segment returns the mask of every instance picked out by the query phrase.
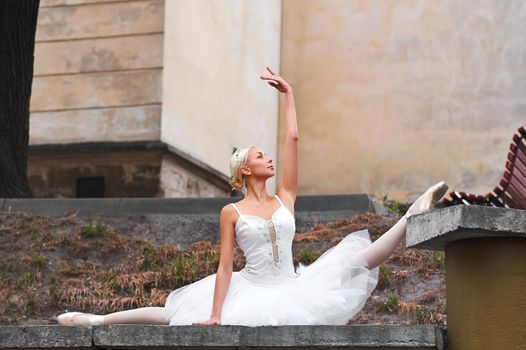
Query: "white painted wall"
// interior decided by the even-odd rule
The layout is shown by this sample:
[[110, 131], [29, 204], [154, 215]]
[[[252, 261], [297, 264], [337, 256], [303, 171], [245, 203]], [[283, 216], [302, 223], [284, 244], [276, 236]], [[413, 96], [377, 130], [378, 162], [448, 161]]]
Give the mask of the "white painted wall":
[[[161, 140], [229, 176], [229, 160], [233, 147], [255, 145], [263, 149], [277, 160], [278, 94], [274, 89], [259, 79], [267, 64], [279, 71], [281, 32], [281, 1], [277, 0], [212, 0], [206, 1], [184, 0], [167, 0], [165, 10], [163, 86], [161, 126]], [[275, 178], [268, 182], [270, 192], [275, 190]]]

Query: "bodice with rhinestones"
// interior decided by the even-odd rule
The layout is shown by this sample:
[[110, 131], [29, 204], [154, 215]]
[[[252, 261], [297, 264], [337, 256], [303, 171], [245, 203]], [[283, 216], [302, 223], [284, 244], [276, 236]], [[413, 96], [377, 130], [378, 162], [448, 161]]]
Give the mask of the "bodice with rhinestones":
[[285, 280], [296, 277], [294, 270], [291, 247], [295, 231], [295, 222], [294, 217], [290, 211], [284, 206], [278, 196], [275, 196], [281, 205], [273, 214], [270, 220], [267, 220], [258, 216], [242, 214], [234, 203], [233, 205], [239, 215], [235, 228], [235, 237], [238, 244], [244, 253], [246, 260], [246, 266], [239, 272], [245, 277], [252, 281], [265, 284], [280, 284]]

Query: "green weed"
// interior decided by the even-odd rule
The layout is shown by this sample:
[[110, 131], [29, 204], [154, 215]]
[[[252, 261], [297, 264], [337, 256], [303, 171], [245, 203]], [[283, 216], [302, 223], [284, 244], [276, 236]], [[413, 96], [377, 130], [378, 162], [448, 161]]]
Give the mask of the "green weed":
[[94, 223], [89, 223], [89, 224], [82, 227], [80, 232], [82, 236], [86, 238], [103, 237], [111, 237], [115, 236], [115, 233], [112, 228], [104, 225], [97, 221], [95, 225], [92, 224]]
[[378, 288], [383, 289], [390, 285], [390, 280], [391, 270], [387, 265], [383, 264], [379, 266], [379, 269]]
[[316, 260], [317, 259], [317, 255], [314, 251], [303, 249], [298, 252], [297, 255], [298, 262], [304, 264], [310, 264]]
[[31, 266], [38, 268], [42, 268], [47, 267], [47, 260], [45, 256], [39, 255], [35, 255], [31, 257], [31, 261], [30, 262]]
[[63, 294], [60, 288], [56, 285], [52, 285], [50, 288], [49, 293], [51, 300], [52, 304], [54, 305], [58, 305], [62, 298]]
[[432, 266], [436, 269], [440, 269], [444, 268], [445, 264], [445, 253], [442, 251], [434, 251], [433, 253]]
[[390, 312], [391, 312], [395, 311], [398, 307], [399, 303], [399, 297], [396, 295], [391, 295], [385, 300], [384, 305], [386, 309]]
[[432, 322], [433, 317], [433, 313], [429, 310], [425, 308], [420, 308], [415, 311], [415, 318], [417, 322], [417, 323], [422, 324], [430, 323], [431, 320]]
[[31, 271], [24, 273], [18, 277], [17, 278], [15, 282], [16, 287], [18, 288], [22, 288], [27, 286], [35, 282], [36, 278], [37, 277], [35, 272]]

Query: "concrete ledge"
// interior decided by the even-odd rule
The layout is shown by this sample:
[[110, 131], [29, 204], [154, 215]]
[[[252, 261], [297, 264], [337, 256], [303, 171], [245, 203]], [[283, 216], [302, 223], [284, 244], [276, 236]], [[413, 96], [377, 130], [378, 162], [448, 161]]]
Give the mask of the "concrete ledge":
[[0, 326], [0, 349], [87, 349], [93, 346], [93, 334], [92, 329], [85, 327], [70, 327], [70, 328], [54, 326]]
[[[216, 243], [219, 237], [219, 216], [220, 210], [224, 205], [239, 200], [239, 198], [226, 197], [222, 198], [139, 198], [69, 199], [0, 199], [0, 211], [15, 212], [25, 212], [53, 216], [58, 216], [75, 212], [89, 220], [97, 220], [110, 225], [121, 216], [136, 224], [137, 232], [156, 232], [152, 236], [153, 242], [159, 244], [178, 244], [183, 248], [198, 240], [208, 240]], [[368, 195], [362, 194], [346, 195], [301, 196], [297, 198], [295, 215], [297, 232], [306, 232], [315, 224], [324, 223], [344, 218], [349, 219], [354, 215], [369, 212], [382, 212], [382, 204], [374, 201]]]
[[[232, 197], [220, 197], [218, 198], [84, 198], [80, 199], [74, 198], [47, 198], [25, 199], [0, 199], [1, 211], [16, 211], [49, 215], [62, 215], [66, 212], [78, 211], [82, 214], [109, 214], [113, 215], [130, 214], [219, 214], [220, 209], [226, 204], [240, 200], [240, 198]], [[303, 212], [352, 211], [363, 212], [379, 210], [378, 203], [374, 203], [371, 197], [366, 194], [350, 194], [348, 195], [332, 195], [298, 196], [296, 203], [296, 212]]]
[[459, 205], [435, 210], [428, 213], [409, 217], [406, 236], [406, 247], [436, 250], [443, 250], [450, 243], [465, 239], [499, 237], [516, 238], [526, 238], [526, 210], [522, 210], [469, 205]]
[[268, 327], [218, 326], [161, 326], [139, 325], [110, 325], [93, 327], [30, 326], [20, 327], [0, 327], [0, 349], [76, 349], [81, 348], [124, 349], [160, 349], [207, 348], [236, 349], [248, 347], [261, 348], [317, 349], [327, 347], [333, 348], [364, 349], [368, 348], [383, 349], [444, 349], [445, 329], [429, 325], [393, 326], [374, 326], [370, 325], [350, 326], [290, 326]]

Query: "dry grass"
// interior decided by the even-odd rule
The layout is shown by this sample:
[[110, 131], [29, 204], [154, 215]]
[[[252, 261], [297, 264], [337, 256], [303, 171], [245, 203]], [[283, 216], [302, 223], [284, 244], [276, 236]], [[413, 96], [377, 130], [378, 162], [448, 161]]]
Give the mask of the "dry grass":
[[[218, 267], [220, 246], [210, 242], [196, 242], [183, 251], [174, 245], [155, 245], [143, 240], [127, 237], [99, 222], [85, 223], [74, 214], [60, 218], [51, 218], [42, 216], [17, 213], [0, 213], [0, 324], [49, 323], [49, 317], [67, 310], [73, 310], [103, 313], [144, 306], [162, 306], [168, 294], [175, 289], [214, 273]], [[380, 270], [380, 282], [371, 299], [363, 310], [353, 319], [353, 323], [432, 323], [443, 324], [445, 320], [445, 288], [427, 290], [425, 285], [431, 279], [443, 283], [443, 257], [436, 253], [399, 248]], [[308, 264], [316, 259], [323, 251], [336, 244], [349, 233], [357, 230], [368, 229], [374, 241], [396, 222], [396, 218], [372, 214], [356, 215], [351, 220], [340, 220], [324, 225], [317, 225], [307, 232], [297, 234], [293, 244], [294, 263]], [[234, 263], [234, 270], [242, 269], [245, 262], [242, 252], [236, 247]]]

